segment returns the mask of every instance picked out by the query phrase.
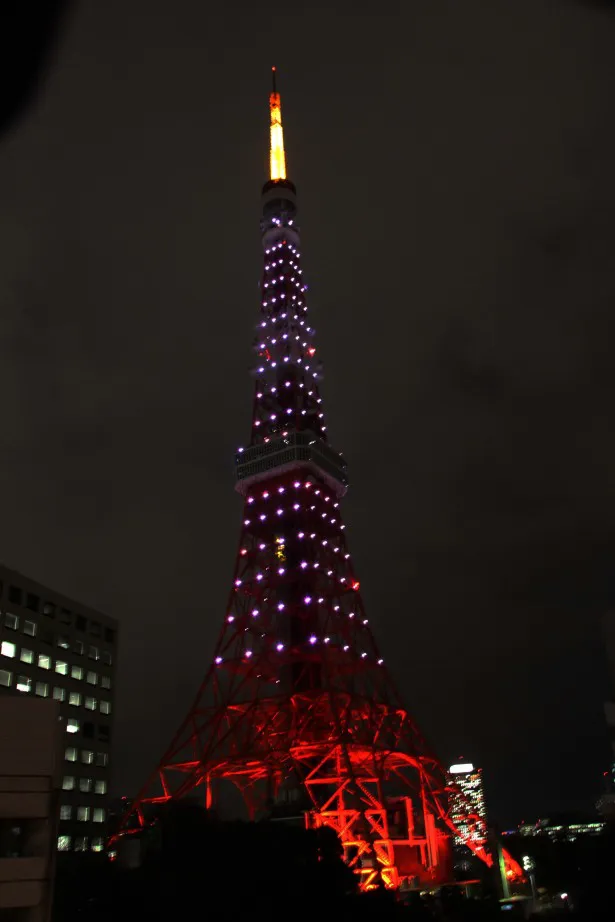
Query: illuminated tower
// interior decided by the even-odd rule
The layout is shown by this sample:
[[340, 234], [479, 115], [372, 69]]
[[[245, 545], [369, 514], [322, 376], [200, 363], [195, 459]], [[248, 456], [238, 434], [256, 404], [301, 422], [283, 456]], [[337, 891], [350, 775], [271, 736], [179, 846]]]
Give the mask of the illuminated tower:
[[[261, 229], [264, 262], [255, 349], [253, 418], [249, 444], [237, 452], [237, 490], [245, 499], [234, 576], [220, 635], [207, 672], [190, 711], [157, 768], [127, 815], [121, 835], [146, 827], [155, 805], [201, 791], [204, 804], [212, 806], [226, 783], [241, 791], [250, 818], [272, 815], [283, 801], [302, 805], [308, 827], [331, 826], [341, 838], [347, 862], [359, 873], [362, 888], [373, 886], [380, 876], [388, 886], [398, 886], [404, 878], [432, 884], [446, 878], [451, 824], [448, 817], [446, 773], [428, 749], [395, 691], [369, 626], [346, 540], [340, 505], [348, 485], [346, 462], [329, 443], [320, 390], [321, 371], [307, 309], [294, 184], [287, 178], [280, 97], [275, 85], [275, 70], [270, 102], [270, 178], [263, 187]], [[470, 844], [488, 862], [483, 838]]]
[[468, 839], [476, 840], [481, 838], [481, 831], [487, 820], [482, 777], [482, 769], [476, 767], [471, 763], [461, 760], [449, 767], [449, 780], [451, 787], [449, 806], [450, 816], [458, 831], [454, 839], [456, 845], [468, 845]]

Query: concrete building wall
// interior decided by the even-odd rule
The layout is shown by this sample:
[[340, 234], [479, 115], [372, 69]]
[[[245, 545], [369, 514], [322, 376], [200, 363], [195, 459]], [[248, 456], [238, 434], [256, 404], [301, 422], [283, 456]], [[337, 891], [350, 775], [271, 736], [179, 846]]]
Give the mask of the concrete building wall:
[[611, 679], [611, 700], [604, 702], [605, 717], [608, 729], [611, 746], [611, 763], [608, 771], [605, 775], [605, 790], [596, 805], [602, 815], [611, 819], [615, 817], [615, 611], [611, 611], [604, 616], [602, 626], [606, 653]]
[[64, 730], [58, 702], [52, 699], [32, 698], [17, 694], [0, 697], [0, 919], [8, 915], [9, 910], [19, 911], [19, 919], [25, 922], [47, 922], [51, 911], [57, 835], [59, 799], [62, 776]]
[[605, 715], [607, 723], [610, 729], [610, 735], [613, 753], [613, 763], [615, 767], [615, 610], [606, 614], [603, 619], [603, 635], [605, 639], [606, 653], [611, 679], [611, 700], [605, 703]]

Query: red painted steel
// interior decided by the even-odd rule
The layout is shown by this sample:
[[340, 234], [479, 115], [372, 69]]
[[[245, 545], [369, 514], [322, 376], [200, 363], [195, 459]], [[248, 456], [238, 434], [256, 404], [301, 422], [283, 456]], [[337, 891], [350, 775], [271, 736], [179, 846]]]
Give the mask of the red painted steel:
[[[252, 433], [249, 449], [238, 453], [238, 466], [252, 458], [237, 487], [246, 498], [233, 582], [214, 657], [192, 706], [156, 770], [125, 817], [120, 835], [132, 834], [148, 824], [152, 806], [199, 792], [205, 805], [212, 806], [224, 782], [241, 791], [249, 818], [303, 812], [308, 827], [331, 826], [340, 837], [347, 862], [355, 869], [365, 890], [381, 879], [391, 888], [405, 883], [431, 886], [450, 878], [450, 837], [454, 828], [449, 817], [446, 774], [402, 704], [372, 634], [346, 541], [339, 500], [345, 491], [341, 457], [329, 449], [318, 383], [320, 377], [312, 328], [308, 325], [293, 186], [284, 181], [265, 185], [262, 228], [264, 255], [261, 313], [255, 345], [257, 361]], [[477, 817], [466, 844], [489, 864], [485, 830]], [[294, 437], [304, 438], [303, 448], [292, 448]], [[274, 461], [258, 461], [268, 456], [278, 446]], [[521, 875], [510, 859], [511, 876]]]

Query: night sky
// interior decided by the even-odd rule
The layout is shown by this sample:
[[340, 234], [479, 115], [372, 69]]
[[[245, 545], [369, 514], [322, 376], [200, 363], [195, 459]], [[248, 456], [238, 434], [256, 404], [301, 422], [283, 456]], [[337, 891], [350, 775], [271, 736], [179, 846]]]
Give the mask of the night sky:
[[567, 808], [591, 808], [609, 757], [601, 706], [609, 688], [599, 618], [615, 601], [615, 168], [615, 18], [612, 4], [549, 0], [417, 0], [364, 7], [350, 2], [210, 5], [197, 0], [110, 0], [74, 6], [56, 46], [38, 97], [0, 146], [0, 470], [2, 501], [0, 560], [121, 620], [121, 647], [116, 738], [116, 791], [132, 795], [165, 747], [210, 661], [230, 587], [242, 505], [234, 489], [233, 451], [249, 438], [252, 384], [248, 374], [261, 268], [259, 195], [267, 172], [269, 67], [279, 67], [289, 172], [298, 187], [309, 303], [325, 368], [323, 391], [330, 437], [350, 462], [351, 485], [344, 516], [371, 623], [408, 707], [445, 762], [462, 754], [483, 766], [491, 812], [502, 825]]

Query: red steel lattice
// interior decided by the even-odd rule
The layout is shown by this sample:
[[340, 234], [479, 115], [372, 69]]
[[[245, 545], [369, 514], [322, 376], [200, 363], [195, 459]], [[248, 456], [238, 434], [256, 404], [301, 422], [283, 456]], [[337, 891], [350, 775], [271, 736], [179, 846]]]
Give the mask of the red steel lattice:
[[[339, 504], [347, 485], [344, 459], [329, 446], [319, 389], [320, 367], [315, 358], [314, 332], [307, 319], [306, 287], [302, 277], [294, 185], [274, 176], [264, 187], [262, 229], [264, 256], [260, 321], [257, 328], [254, 408], [251, 443], [237, 454], [238, 488], [245, 500], [238, 555], [226, 615], [211, 664], [190, 711], [154, 773], [124, 819], [120, 836], [147, 826], [150, 807], [203, 789], [203, 802], [211, 807], [222, 782], [230, 782], [241, 792], [251, 818], [301, 809], [309, 827], [330, 826], [339, 835], [347, 862], [358, 872], [364, 890], [381, 879], [391, 888], [405, 881], [430, 886], [449, 878], [450, 831], [456, 831], [448, 815], [446, 775], [399, 699], [371, 632], [347, 545]], [[279, 93], [270, 98], [272, 117], [272, 170], [285, 171]], [[477, 817], [466, 843], [489, 864], [485, 830]], [[509, 858], [509, 877], [522, 874]]]

